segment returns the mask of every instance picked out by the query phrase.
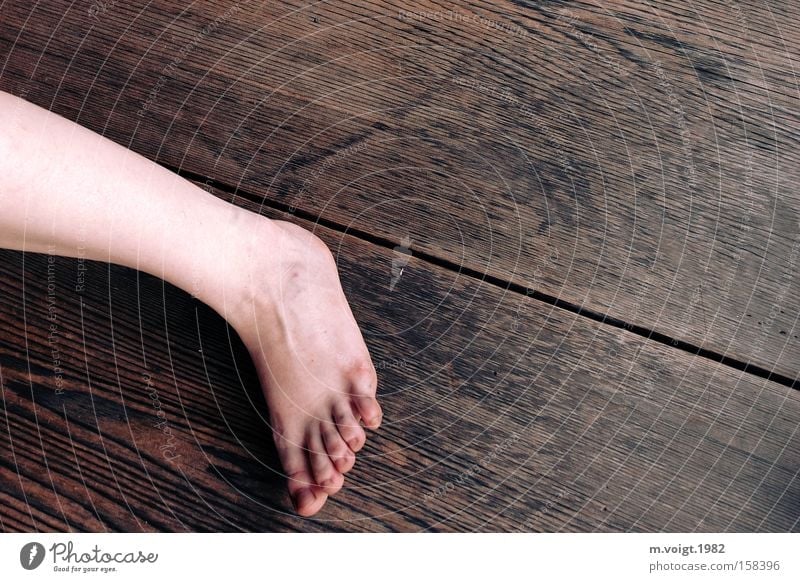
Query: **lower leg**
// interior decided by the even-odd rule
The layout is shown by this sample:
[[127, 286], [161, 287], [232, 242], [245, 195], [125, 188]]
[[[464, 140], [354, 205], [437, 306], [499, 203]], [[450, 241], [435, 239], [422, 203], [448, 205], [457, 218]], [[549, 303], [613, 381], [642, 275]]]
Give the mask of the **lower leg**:
[[382, 414], [375, 398], [376, 377], [367, 349], [342, 291], [333, 259], [325, 245], [309, 232], [285, 222], [273, 221], [230, 205], [167, 170], [86, 129], [0, 91], [0, 247], [81, 257], [121, 264], [158, 276], [193, 294], [226, 317], [241, 336], [255, 362], [270, 411], [272, 429], [296, 509], [305, 516], [316, 512], [342, 482], [366, 436], [362, 427], [377, 428]]

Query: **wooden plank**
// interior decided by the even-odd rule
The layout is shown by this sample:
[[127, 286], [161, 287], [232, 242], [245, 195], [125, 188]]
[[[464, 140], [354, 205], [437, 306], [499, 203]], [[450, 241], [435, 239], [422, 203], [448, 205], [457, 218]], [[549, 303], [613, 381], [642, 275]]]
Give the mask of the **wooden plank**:
[[[47, 256], [0, 251], [0, 369], [2, 384], [0, 518], [4, 530], [351, 531], [798, 531], [800, 484], [800, 394], [795, 390], [680, 351], [411, 257], [393, 289], [389, 290], [395, 251], [307, 223], [335, 250], [345, 286], [380, 374], [379, 394], [386, 413], [384, 427], [370, 439], [343, 491], [314, 520], [292, 517], [264, 419], [265, 411], [251, 364], [242, 345], [221, 318], [184, 293], [154, 278], [125, 269], [58, 257], [50, 282]], [[83, 291], [74, 290], [82, 272]]]
[[155, 159], [244, 189], [254, 201], [264, 197], [396, 243], [408, 236], [416, 253], [440, 258], [445, 264], [503, 279], [579, 308], [648, 329], [778, 375], [786, 385], [796, 381], [800, 356], [800, 278], [798, 116], [796, 74], [800, 44], [796, 30], [785, 25], [800, 18], [797, 5], [778, 2], [668, 2], [656, 7], [633, 2], [593, 5], [515, 3], [419, 4], [410, 17], [406, 3], [242, 3], [191, 5], [171, 0], [147, 5], [110, 3], [91, 16], [89, 0], [69, 4], [7, 2], [0, 8], [1, 86], [51, 108]]

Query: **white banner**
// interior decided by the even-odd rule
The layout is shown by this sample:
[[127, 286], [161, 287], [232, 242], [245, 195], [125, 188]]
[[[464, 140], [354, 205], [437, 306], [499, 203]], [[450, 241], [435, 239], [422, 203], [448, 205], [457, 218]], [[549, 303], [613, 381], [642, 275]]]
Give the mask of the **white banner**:
[[357, 578], [411, 577], [425, 581], [439, 576], [446, 580], [542, 580], [583, 577], [587, 580], [800, 580], [797, 557], [799, 536], [793, 534], [5, 534], [0, 536], [0, 572], [3, 580], [154, 580], [220, 577], [229, 580], [305, 580], [313, 577], [328, 582], [352, 582]]

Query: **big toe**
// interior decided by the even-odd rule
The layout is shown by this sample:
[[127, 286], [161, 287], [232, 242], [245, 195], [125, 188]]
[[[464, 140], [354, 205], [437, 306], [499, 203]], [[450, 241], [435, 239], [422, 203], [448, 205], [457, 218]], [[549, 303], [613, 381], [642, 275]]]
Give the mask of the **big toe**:
[[321, 509], [328, 497], [326, 493], [320, 489], [312, 475], [312, 470], [308, 460], [307, 452], [297, 439], [291, 439], [274, 432], [276, 446], [282, 465], [287, 476], [287, 484], [294, 508], [299, 515], [307, 517], [316, 513]]
[[290, 486], [290, 493], [295, 511], [301, 516], [306, 517], [312, 516], [320, 510], [326, 502], [328, 495], [321, 490], [308, 486], [304, 486], [293, 491]]

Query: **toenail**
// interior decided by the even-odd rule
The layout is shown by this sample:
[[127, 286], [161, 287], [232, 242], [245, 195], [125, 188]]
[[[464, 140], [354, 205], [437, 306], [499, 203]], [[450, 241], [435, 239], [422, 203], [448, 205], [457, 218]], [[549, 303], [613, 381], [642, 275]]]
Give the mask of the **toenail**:
[[292, 500], [296, 511], [302, 507], [310, 504], [313, 500], [313, 496], [310, 490], [306, 489], [302, 489], [296, 493]]

